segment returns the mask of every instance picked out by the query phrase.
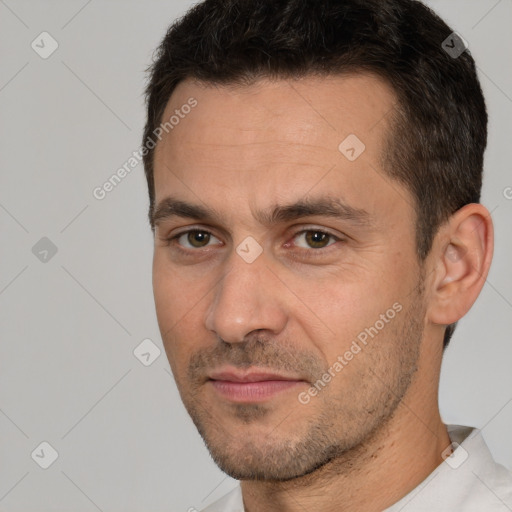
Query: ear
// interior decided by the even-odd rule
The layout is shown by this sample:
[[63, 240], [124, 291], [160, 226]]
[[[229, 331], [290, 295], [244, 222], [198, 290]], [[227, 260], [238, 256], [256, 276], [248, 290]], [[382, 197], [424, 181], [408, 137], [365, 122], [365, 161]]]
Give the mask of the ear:
[[464, 316], [469, 310], [478, 296], [486, 280], [492, 259], [494, 239], [493, 225], [489, 211], [481, 204], [472, 203], [465, 206], [453, 214], [447, 223], [442, 226], [436, 235], [433, 246], [434, 267], [433, 278], [431, 282], [428, 315], [429, 320], [434, 324], [447, 325], [454, 323]]

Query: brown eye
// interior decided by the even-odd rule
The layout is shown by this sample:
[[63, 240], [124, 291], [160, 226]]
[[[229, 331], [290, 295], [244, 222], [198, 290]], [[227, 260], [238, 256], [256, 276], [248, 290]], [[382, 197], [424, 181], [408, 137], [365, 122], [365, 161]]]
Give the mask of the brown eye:
[[305, 230], [296, 234], [296, 246], [306, 249], [322, 249], [334, 243], [338, 240], [335, 236], [329, 233], [319, 230]]
[[187, 236], [187, 241], [192, 247], [199, 248], [204, 247], [209, 244], [210, 238], [210, 233], [203, 231], [190, 231], [186, 234]]
[[327, 243], [331, 237], [329, 234], [319, 231], [307, 231], [305, 237], [306, 241], [311, 248], [322, 248], [328, 245]]
[[196, 249], [205, 248], [215, 244], [210, 243], [215, 240], [217, 245], [221, 245], [220, 241], [210, 232], [206, 230], [196, 229], [192, 229], [173, 236], [170, 241], [177, 244], [186, 249]]

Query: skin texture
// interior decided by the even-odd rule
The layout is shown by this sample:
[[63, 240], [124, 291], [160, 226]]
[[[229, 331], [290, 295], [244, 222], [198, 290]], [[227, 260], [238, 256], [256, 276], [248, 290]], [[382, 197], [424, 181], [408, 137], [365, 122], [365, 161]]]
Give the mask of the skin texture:
[[[473, 304], [485, 280], [492, 255], [492, 223], [485, 207], [468, 204], [438, 230], [430, 256], [421, 264], [416, 257], [414, 200], [408, 191], [384, 173], [380, 157], [390, 129], [388, 119], [396, 100], [392, 90], [381, 80], [368, 74], [325, 78], [309, 77], [299, 80], [261, 80], [249, 86], [216, 86], [184, 81], [175, 90], [163, 116], [166, 120], [192, 96], [198, 104], [158, 145], [155, 156], [156, 206], [169, 197], [216, 210], [218, 219], [170, 217], [160, 208], [156, 224], [153, 281], [157, 315], [164, 345], [182, 400], [220, 469], [242, 481], [244, 504], [249, 512], [265, 511], [324, 510], [377, 511], [393, 504], [422, 481], [442, 460], [441, 453], [451, 444], [439, 414], [437, 396], [444, 326], [461, 318]], [[220, 395], [207, 379], [211, 372], [227, 368], [270, 370], [300, 380], [297, 385], [259, 403], [235, 403]], [[360, 219], [310, 215], [274, 223], [265, 222], [260, 212], [301, 201], [332, 197], [366, 215]], [[388, 321], [350, 359], [306, 405], [298, 399], [345, 354], [361, 332], [375, 325], [384, 313]], [[351, 133], [365, 143], [365, 150], [352, 162], [337, 147]], [[250, 235], [263, 250], [251, 264], [244, 260], [235, 250]], [[171, 238], [193, 228], [208, 234]], [[385, 314], [396, 305], [392, 320]], [[319, 230], [333, 235], [323, 239]]]

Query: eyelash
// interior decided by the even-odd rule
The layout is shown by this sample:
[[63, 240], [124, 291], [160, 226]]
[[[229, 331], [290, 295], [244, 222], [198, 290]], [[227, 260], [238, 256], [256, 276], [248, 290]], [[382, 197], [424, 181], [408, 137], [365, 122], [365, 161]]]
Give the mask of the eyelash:
[[[293, 233], [292, 240], [296, 238], [301, 234], [314, 232], [315, 233], [321, 233], [326, 235], [332, 239], [334, 239], [334, 242], [322, 248], [298, 248], [299, 251], [307, 253], [307, 257], [321, 256], [320, 252], [324, 254], [326, 250], [337, 242], [343, 241], [343, 239], [327, 231], [320, 229], [304, 229]], [[202, 248], [190, 249], [184, 248], [177, 243], [177, 240], [184, 235], [194, 232], [206, 233], [211, 236], [215, 237], [214, 233], [205, 228], [193, 228], [178, 233], [166, 239], [167, 245], [173, 245], [185, 253], [190, 254], [198, 252], [202, 249], [206, 249], [209, 247]]]

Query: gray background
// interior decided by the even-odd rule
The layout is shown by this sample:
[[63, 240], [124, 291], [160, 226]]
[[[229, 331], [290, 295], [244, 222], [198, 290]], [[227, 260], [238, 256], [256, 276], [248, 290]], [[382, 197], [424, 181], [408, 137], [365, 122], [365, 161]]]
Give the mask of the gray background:
[[[215, 467], [181, 403], [163, 350], [155, 318], [151, 286], [152, 237], [146, 219], [147, 201], [142, 165], [137, 166], [102, 202], [93, 197], [92, 190], [106, 181], [139, 148], [144, 118], [143, 96], [144, 71], [167, 26], [192, 3], [188, 1], [45, 1], [0, 0], [1, 73], [0, 78], [0, 217], [2, 241], [0, 245], [0, 511], [184, 511], [191, 507], [201, 508], [229, 490], [236, 483]], [[491, 117], [483, 201], [492, 213], [496, 228], [496, 253], [490, 276], [475, 306], [459, 326], [444, 361], [440, 394], [444, 421], [484, 427], [484, 436], [497, 460], [512, 468], [512, 358], [511, 225], [512, 201], [503, 194], [512, 184], [510, 168], [512, 121], [512, 75], [510, 64], [512, 1], [429, 1], [467, 41], [478, 66]], [[30, 46], [44, 30], [50, 33], [60, 46], [48, 59], [41, 58]], [[132, 352], [147, 337], [163, 352], [150, 366], [144, 366]], [[60, 454], [46, 471], [36, 463], [50, 456], [49, 450], [30, 455], [45, 440]], [[57, 247], [56, 255], [47, 254], [31, 249], [44, 236]]]

